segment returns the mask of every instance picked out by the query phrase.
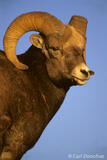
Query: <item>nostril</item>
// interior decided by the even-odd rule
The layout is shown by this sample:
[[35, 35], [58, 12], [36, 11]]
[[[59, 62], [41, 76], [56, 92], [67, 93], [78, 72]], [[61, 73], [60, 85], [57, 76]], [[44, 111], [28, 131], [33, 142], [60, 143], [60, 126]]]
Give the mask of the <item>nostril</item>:
[[89, 71], [90, 75], [94, 75], [95, 73], [95, 72], [91, 70]]
[[88, 75], [89, 75], [87, 71], [83, 69], [79, 70], [86, 76], [88, 77]]

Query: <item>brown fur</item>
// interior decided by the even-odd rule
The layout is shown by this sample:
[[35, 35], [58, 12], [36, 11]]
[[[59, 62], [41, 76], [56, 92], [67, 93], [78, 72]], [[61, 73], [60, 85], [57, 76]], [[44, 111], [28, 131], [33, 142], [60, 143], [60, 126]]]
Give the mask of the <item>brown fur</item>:
[[[28, 65], [29, 69], [25, 71], [20, 70], [15, 67], [6, 57], [3, 51], [0, 52], [0, 154], [1, 152], [0, 160], [19, 160], [27, 150], [31, 148], [36, 142], [40, 136], [46, 126], [55, 114], [61, 105], [68, 90], [70, 86], [76, 85], [78, 84], [72, 76], [72, 72], [75, 68], [77, 66], [81, 64], [86, 64], [83, 55], [82, 51], [84, 48], [84, 41], [79, 41], [74, 42], [69, 36], [70, 34], [72, 38], [72, 32], [68, 30], [69, 31], [65, 32], [68, 37], [66, 36], [61, 37], [61, 39], [55, 35], [46, 38], [41, 35], [44, 44], [41, 45], [42, 49], [38, 49], [32, 45], [26, 53], [19, 56], [18, 57], [21, 62]], [[90, 74], [83, 70], [81, 73], [80, 67], [79, 71], [81, 76], [84, 80]], [[77, 40], [79, 35], [76, 32]], [[38, 45], [40, 48], [40, 44]]]
[[[12, 160], [15, 159], [20, 159], [24, 152], [31, 148], [36, 142], [40, 136], [43, 130], [46, 126], [47, 124], [56, 112], [63, 101], [66, 92], [64, 88], [59, 88], [54, 85], [50, 80], [46, 71], [44, 61], [45, 63], [45, 57], [41, 54], [39, 49], [34, 50], [36, 48], [32, 46], [25, 56], [24, 55], [20, 56], [22, 61], [24, 61], [29, 65], [30, 69], [27, 71], [21, 71], [17, 69], [8, 61], [3, 52], [0, 52], [0, 88], [0, 111], [1, 117], [5, 115], [11, 119], [8, 123], [8, 127], [1, 132], [1, 143], [0, 145], [1, 151], [0, 151], [3, 155], [3, 152], [7, 152], [7, 151], [12, 153]], [[1, 124], [0, 125], [4, 125], [5, 121], [4, 119], [4, 121], [0, 121]], [[30, 55], [29, 52], [33, 52]], [[3, 141], [2, 139], [3, 136]]]

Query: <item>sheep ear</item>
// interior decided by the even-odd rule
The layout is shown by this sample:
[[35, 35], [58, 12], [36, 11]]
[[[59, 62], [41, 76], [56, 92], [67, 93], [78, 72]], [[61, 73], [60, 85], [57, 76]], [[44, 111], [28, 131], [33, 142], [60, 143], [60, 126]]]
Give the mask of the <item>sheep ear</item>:
[[41, 36], [37, 34], [32, 34], [30, 37], [30, 42], [36, 47], [42, 49], [43, 48], [43, 44], [44, 42]]

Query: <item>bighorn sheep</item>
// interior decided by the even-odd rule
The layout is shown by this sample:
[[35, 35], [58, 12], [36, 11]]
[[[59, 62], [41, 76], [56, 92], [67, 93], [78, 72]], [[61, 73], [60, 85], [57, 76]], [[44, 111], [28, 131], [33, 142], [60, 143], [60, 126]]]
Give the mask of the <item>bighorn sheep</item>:
[[[76, 85], [81, 85], [85, 84], [90, 77], [94, 72], [89, 69], [86, 64], [86, 57], [85, 53], [86, 37], [85, 38], [86, 32], [87, 20], [80, 16], [73, 16], [70, 21], [68, 25], [65, 25], [59, 20], [55, 17], [47, 13], [43, 12], [29, 12], [31, 13], [24, 14], [16, 18], [10, 25], [5, 34], [4, 39], [4, 52], [0, 50], [0, 160], [19, 160], [27, 150], [34, 146], [34, 145], [39, 138], [45, 127], [55, 114], [59, 108], [63, 101], [67, 91], [71, 86]], [[16, 45], [19, 39], [22, 35], [29, 31], [37, 31], [41, 34], [35, 34], [31, 35], [30, 40], [33, 45], [29, 48], [27, 52], [21, 55], [16, 56]]]

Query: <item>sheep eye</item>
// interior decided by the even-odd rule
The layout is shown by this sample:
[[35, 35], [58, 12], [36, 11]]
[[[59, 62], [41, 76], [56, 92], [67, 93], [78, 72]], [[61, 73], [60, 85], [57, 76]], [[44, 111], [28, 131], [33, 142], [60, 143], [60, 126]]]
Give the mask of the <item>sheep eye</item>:
[[51, 47], [48, 49], [53, 49], [51, 50], [55, 51], [59, 50], [59, 47]]
[[49, 50], [50, 57], [54, 58], [58, 56], [59, 55], [63, 55], [63, 54], [62, 50], [58, 47], [50, 47]]

